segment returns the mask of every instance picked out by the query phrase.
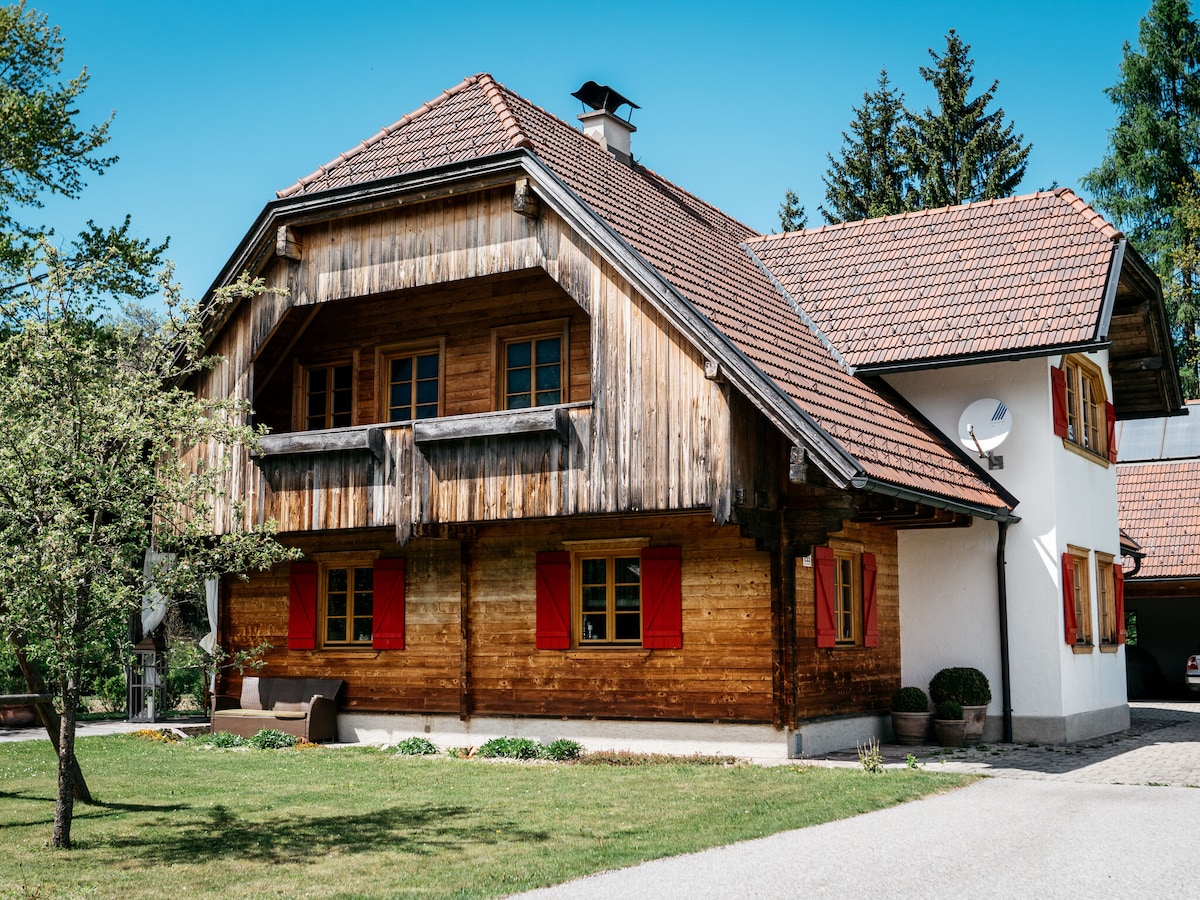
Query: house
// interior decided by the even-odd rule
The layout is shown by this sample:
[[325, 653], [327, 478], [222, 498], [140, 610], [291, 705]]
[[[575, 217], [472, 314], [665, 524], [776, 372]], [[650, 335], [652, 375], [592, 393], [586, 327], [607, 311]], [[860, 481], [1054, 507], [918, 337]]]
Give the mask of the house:
[[[470, 77], [277, 195], [253, 224], [216, 280], [218, 286], [249, 270], [274, 288], [210, 323], [211, 347], [224, 361], [194, 389], [247, 400], [269, 432], [257, 456], [236, 455], [218, 533], [273, 519], [304, 560], [221, 586], [219, 639], [229, 649], [270, 642], [266, 673], [345, 678], [339, 728], [346, 739], [393, 740], [417, 732], [459, 746], [499, 734], [576, 738], [593, 747], [700, 750], [778, 757], [820, 753], [887, 730], [883, 714], [900, 683], [924, 684], [943, 665], [978, 665], [995, 686], [988, 735], [1047, 740], [1103, 733], [1127, 723], [1122, 653], [1111, 613], [1118, 543], [1109, 425], [1114, 418], [1165, 414], [1180, 403], [1157, 282], [1120, 235], [1068, 190], [769, 238], [758, 234], [633, 160], [624, 96], [589, 82], [581, 132], [482, 74]], [[1013, 411], [1003, 467], [957, 442], [958, 416], [969, 403], [991, 397]]]
[[1128, 620], [1135, 636], [1142, 667], [1135, 671], [1131, 666], [1130, 691], [1156, 696], [1182, 696], [1187, 692], [1184, 675], [1186, 658], [1200, 651], [1200, 401], [1188, 401], [1185, 415], [1123, 422], [1118, 426], [1118, 501], [1121, 526], [1139, 544], [1137, 558], [1125, 575]]

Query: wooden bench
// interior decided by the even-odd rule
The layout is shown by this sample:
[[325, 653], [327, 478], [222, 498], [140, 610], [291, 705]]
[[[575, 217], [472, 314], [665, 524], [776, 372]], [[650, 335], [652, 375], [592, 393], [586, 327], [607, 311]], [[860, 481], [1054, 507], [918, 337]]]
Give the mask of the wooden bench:
[[210, 733], [227, 732], [250, 738], [262, 729], [275, 729], [312, 742], [337, 740], [336, 710], [338, 697], [345, 681], [338, 679], [245, 676], [240, 699], [220, 694], [214, 700]]

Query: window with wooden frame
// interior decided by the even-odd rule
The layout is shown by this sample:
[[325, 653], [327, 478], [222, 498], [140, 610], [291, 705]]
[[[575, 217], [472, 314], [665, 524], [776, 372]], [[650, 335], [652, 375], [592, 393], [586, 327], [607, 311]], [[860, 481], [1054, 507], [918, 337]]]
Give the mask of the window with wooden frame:
[[355, 401], [354, 374], [357, 368], [353, 358], [311, 365], [297, 365], [295, 381], [296, 393], [294, 407], [293, 426], [295, 430], [316, 430], [349, 427], [354, 424], [354, 405]]
[[1101, 649], [1111, 652], [1126, 641], [1126, 635], [1124, 601], [1124, 573], [1119, 561], [1111, 555], [1096, 552], [1097, 585], [1097, 603], [1099, 614], [1099, 634]]
[[816, 547], [813, 553], [815, 564], [817, 646], [830, 648], [863, 646], [874, 647], [879, 645], [877, 606], [877, 562], [874, 554], [838, 547]]
[[377, 395], [380, 399], [379, 419], [383, 422], [399, 422], [438, 417], [442, 414], [443, 396], [443, 343], [408, 345], [394, 345], [380, 348], [376, 355], [376, 371], [378, 375]]
[[497, 401], [500, 409], [507, 410], [560, 404], [567, 401], [568, 393], [568, 322], [564, 319], [540, 326], [515, 326], [498, 329], [493, 333], [498, 384]]
[[563, 542], [570, 550], [538, 553], [536, 561], [536, 646], [540, 649], [630, 648], [669, 649], [682, 647], [682, 603], [681, 552], [678, 546], [650, 547], [648, 538]]
[[1063, 368], [1051, 368], [1054, 429], [1068, 447], [1084, 451], [1102, 460], [1115, 461], [1115, 408], [1107, 400], [1102, 372], [1095, 363], [1083, 356], [1073, 355], [1064, 358]]
[[288, 647], [293, 650], [334, 649], [403, 649], [405, 644], [405, 560], [401, 558], [377, 559], [370, 555], [322, 554], [320, 561], [292, 562], [289, 575], [289, 614]]
[[1062, 577], [1064, 612], [1064, 630], [1066, 643], [1078, 652], [1091, 652], [1093, 645], [1091, 606], [1090, 565], [1090, 552], [1085, 549], [1069, 545], [1062, 557]]

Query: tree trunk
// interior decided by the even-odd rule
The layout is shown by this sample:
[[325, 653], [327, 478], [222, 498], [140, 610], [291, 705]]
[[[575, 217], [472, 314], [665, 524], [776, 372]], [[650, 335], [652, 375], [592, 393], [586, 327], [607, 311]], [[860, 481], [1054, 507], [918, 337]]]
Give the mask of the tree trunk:
[[57, 796], [51, 846], [62, 849], [71, 849], [71, 828], [75, 796], [73, 773], [78, 767], [75, 755], [75, 730], [80, 688], [81, 673], [75, 670], [63, 681], [61, 694], [63, 709], [60, 725], [58, 753], [58, 777]]

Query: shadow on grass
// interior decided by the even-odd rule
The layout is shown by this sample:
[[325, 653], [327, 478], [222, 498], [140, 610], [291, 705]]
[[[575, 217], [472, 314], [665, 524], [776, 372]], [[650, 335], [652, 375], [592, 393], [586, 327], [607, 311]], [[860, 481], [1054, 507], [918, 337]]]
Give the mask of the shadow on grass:
[[[90, 804], [75, 800], [73, 819], [77, 821], [101, 819], [124, 813], [172, 813], [190, 809], [187, 804], [156, 805], [120, 803], [107, 803], [94, 798]], [[53, 823], [57, 798], [53, 795], [28, 792], [0, 791], [0, 800], [21, 800], [38, 804], [39, 808], [46, 810], [46, 815], [23, 821], [4, 820], [3, 825], [14, 827], [48, 825]]]
[[408, 808], [394, 807], [355, 815], [313, 816], [290, 814], [262, 821], [247, 821], [220, 804], [208, 811], [207, 820], [186, 822], [162, 819], [135, 835], [93, 840], [92, 848], [105, 847], [120, 851], [122, 856], [160, 864], [203, 863], [230, 858], [269, 863], [300, 863], [321, 861], [326, 854], [335, 853], [343, 855], [387, 851], [423, 855], [455, 850], [469, 845], [520, 842], [544, 842], [551, 836], [545, 831], [525, 828], [515, 821], [481, 820], [479, 810], [456, 806]]

